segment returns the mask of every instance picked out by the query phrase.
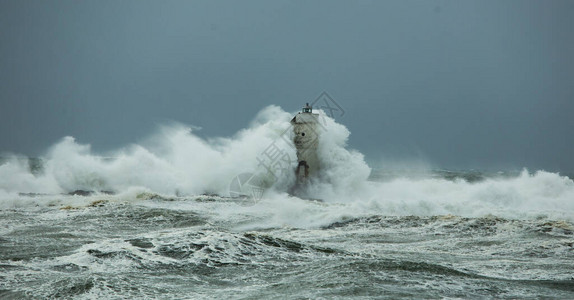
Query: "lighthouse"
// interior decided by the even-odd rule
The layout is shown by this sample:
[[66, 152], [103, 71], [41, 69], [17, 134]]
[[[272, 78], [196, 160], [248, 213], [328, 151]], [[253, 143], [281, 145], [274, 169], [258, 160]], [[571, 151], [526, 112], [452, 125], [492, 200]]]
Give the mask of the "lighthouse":
[[291, 122], [294, 133], [294, 139], [293, 141], [296, 148], [297, 162], [296, 173], [297, 183], [305, 183], [309, 178], [317, 173], [320, 167], [317, 152], [318, 146], [319, 130], [318, 126], [319, 122], [318, 120], [319, 114], [313, 113], [312, 108], [307, 102], [300, 112], [294, 116]]

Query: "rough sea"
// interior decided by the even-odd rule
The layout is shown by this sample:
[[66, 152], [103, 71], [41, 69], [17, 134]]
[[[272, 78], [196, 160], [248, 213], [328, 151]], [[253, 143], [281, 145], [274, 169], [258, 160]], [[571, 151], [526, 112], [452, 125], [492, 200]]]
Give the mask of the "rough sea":
[[234, 193], [233, 180], [241, 174], [257, 174], [271, 144], [284, 143], [281, 153], [292, 157], [294, 151], [281, 136], [288, 127], [289, 114], [276, 107], [269, 107], [260, 113], [250, 126], [229, 138], [203, 139], [181, 124], [166, 126], [142, 142], [106, 153], [93, 153], [89, 145], [77, 143], [72, 137], [63, 138], [36, 160], [17, 155], [4, 156], [0, 162], [0, 299], [332, 299], [355, 298], [359, 299], [528, 298], [574, 299], [574, 182], [571, 175], [526, 169], [513, 172], [452, 171], [433, 168], [396, 171], [367, 165], [359, 152], [347, 149], [348, 129], [328, 118], [319, 145], [322, 173], [306, 185], [305, 194], [291, 195], [289, 188], [293, 183], [289, 165], [275, 170], [261, 194]]

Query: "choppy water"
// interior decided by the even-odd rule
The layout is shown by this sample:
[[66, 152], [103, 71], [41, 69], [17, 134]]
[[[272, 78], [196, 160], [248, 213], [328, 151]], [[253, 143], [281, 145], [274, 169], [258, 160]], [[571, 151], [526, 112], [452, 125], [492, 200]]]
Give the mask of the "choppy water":
[[[260, 112], [250, 127], [229, 138], [201, 139], [188, 128], [180, 126], [163, 127], [146, 141], [103, 154], [92, 153], [89, 145], [77, 143], [72, 137], [63, 138], [37, 160], [9, 154], [0, 160], [0, 299], [21, 299], [71, 298], [80, 299], [231, 299], [380, 298], [574, 298], [574, 182], [571, 176], [546, 171], [493, 173], [420, 169], [392, 173], [387, 167], [373, 171], [359, 152], [345, 148], [349, 130], [326, 116], [317, 147], [321, 169], [304, 190], [306, 197], [323, 201], [299, 199], [287, 193], [293, 185], [296, 160], [294, 146], [288, 136], [291, 114], [271, 105]], [[263, 182], [271, 183], [260, 201], [229, 197], [234, 179], [246, 174], [260, 174]], [[274, 174], [261, 172], [260, 161], [269, 145], [279, 145], [288, 163]]]
[[[97, 194], [88, 196], [54, 195], [16, 195], [12, 200], [4, 198], [0, 218], [0, 298], [190, 298], [344, 298], [348, 297], [383, 298], [438, 298], [449, 297], [472, 298], [574, 298], [574, 225], [571, 219], [559, 219], [550, 211], [504, 217], [486, 213], [470, 217], [451, 214], [418, 213], [404, 206], [402, 213], [397, 213], [396, 203], [388, 202], [395, 209], [386, 209], [383, 201], [360, 208], [353, 202], [307, 201], [283, 195], [274, 195], [257, 202], [214, 196], [163, 197], [154, 193], [132, 192], [117, 195]], [[409, 180], [414, 190], [426, 180], [433, 180], [436, 189], [445, 184], [460, 184], [469, 189], [476, 188], [492, 179], [471, 183], [459, 179], [439, 178], [442, 170], [425, 179], [388, 178], [372, 184], [392, 185], [401, 180]], [[504, 183], [543, 176], [522, 174], [517, 177], [494, 179]], [[571, 180], [565, 178], [567, 187], [574, 188]], [[421, 198], [420, 205], [433, 206]]]

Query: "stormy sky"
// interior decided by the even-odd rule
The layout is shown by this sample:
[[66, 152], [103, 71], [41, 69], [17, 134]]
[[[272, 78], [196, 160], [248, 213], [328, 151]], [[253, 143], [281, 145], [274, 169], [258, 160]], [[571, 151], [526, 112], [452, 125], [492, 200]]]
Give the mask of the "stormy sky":
[[344, 116], [334, 116], [351, 130], [349, 145], [365, 154], [369, 162], [388, 161], [423, 161], [442, 168], [514, 169], [523, 167], [553, 171], [574, 171], [574, 1], [511, 1], [332, 1], [78, 1], [0, 0], [0, 151], [40, 156], [51, 145], [68, 134], [102, 152], [137, 142], [149, 135], [158, 125], [175, 121], [200, 127], [202, 137], [230, 136], [247, 125], [261, 108], [274, 103], [289, 111], [297, 111], [306, 102], [312, 102], [325, 90], [344, 110]]

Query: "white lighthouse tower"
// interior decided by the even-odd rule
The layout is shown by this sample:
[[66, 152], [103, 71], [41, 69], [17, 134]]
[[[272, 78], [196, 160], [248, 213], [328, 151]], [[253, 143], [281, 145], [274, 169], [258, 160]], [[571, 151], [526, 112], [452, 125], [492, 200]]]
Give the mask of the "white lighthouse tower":
[[302, 183], [312, 176], [317, 173], [320, 167], [317, 153], [319, 133], [318, 122], [319, 114], [312, 113], [312, 108], [307, 102], [301, 112], [297, 113], [291, 121], [294, 131], [294, 142], [296, 149], [297, 158], [298, 162], [296, 172], [297, 182]]

